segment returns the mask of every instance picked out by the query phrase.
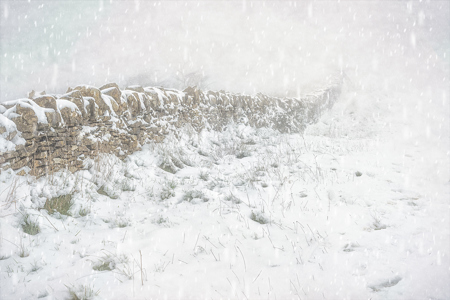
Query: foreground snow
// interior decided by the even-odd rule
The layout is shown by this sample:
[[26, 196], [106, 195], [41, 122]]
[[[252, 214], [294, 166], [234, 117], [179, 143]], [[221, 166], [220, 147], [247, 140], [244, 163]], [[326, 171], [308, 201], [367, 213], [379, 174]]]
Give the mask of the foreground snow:
[[[60, 299], [76, 295], [88, 299], [359, 299], [450, 299], [449, 191], [448, 160], [446, 137], [435, 137], [432, 150], [414, 133], [415, 127], [398, 119], [398, 112], [404, 104], [400, 101], [354, 101], [348, 93], [319, 123], [308, 128], [305, 135], [283, 135], [269, 130], [230, 126], [224, 133], [204, 132], [199, 136], [186, 128], [180, 142], [170, 137], [161, 145], [148, 144], [124, 161], [106, 155], [87, 164], [85, 170], [72, 174], [63, 172], [41, 179], [17, 177], [9, 170], [0, 174], [1, 192], [0, 290], [2, 299]], [[74, 195], [71, 216], [51, 214], [42, 208], [48, 198], [67, 194]], [[22, 231], [26, 214], [40, 225], [40, 233], [31, 236]]]

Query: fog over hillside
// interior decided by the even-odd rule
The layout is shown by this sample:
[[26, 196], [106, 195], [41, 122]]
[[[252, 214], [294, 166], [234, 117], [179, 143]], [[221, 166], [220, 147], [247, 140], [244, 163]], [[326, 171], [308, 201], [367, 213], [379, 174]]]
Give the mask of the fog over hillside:
[[448, 83], [449, 57], [449, 1], [319, 1], [315, 2], [261, 1], [230, 1], [224, 2], [194, 1], [1, 1], [1, 57], [0, 102], [24, 97], [31, 89], [44, 90], [48, 93], [64, 93], [69, 85], [86, 84], [98, 86], [108, 82], [116, 82], [122, 86], [134, 84], [163, 86], [181, 88], [188, 84], [199, 83], [204, 88], [250, 94], [261, 92], [277, 96], [295, 96], [309, 91], [326, 82], [328, 76], [344, 71], [354, 85], [392, 92], [418, 87], [422, 90], [444, 88]]

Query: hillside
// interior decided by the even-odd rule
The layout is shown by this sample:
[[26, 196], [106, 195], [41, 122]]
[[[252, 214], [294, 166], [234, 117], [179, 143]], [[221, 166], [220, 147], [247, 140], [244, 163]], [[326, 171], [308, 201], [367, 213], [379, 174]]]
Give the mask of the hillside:
[[[63, 170], [47, 177], [17, 177], [11, 169], [1, 173], [2, 193], [1, 298], [42, 299], [73, 297], [92, 299], [209, 298], [276, 299], [400, 299], [444, 299], [450, 296], [449, 281], [448, 171], [445, 167], [449, 157], [439, 151], [443, 141], [435, 140], [436, 152], [430, 154], [426, 145], [418, 143], [412, 131], [408, 138], [403, 137], [410, 126], [400, 124], [397, 117], [401, 103], [382, 98], [377, 102], [355, 101], [354, 95], [364, 93], [346, 85], [341, 97], [334, 107], [320, 118], [319, 123], [309, 126], [304, 133], [282, 133], [266, 128], [257, 129], [241, 124], [229, 126], [222, 132], [184, 130], [160, 143], [149, 143], [122, 161], [115, 156], [106, 154], [87, 160], [84, 169], [73, 173]], [[163, 163], [169, 161], [175, 165], [168, 169]]]

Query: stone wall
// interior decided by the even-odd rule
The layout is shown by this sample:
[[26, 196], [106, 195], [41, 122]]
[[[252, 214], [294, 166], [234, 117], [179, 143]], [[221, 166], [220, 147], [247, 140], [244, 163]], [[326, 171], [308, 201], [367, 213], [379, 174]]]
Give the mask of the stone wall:
[[249, 96], [223, 92], [203, 91], [190, 87], [183, 91], [152, 87], [131, 86], [121, 91], [115, 83], [107, 84], [99, 88], [88, 86], [70, 87], [65, 95], [37, 95], [30, 93], [29, 98], [0, 103], [0, 170], [10, 168], [18, 170], [24, 167], [19, 173], [39, 176], [64, 168], [75, 171], [83, 167], [83, 159], [95, 156], [99, 153], [112, 153], [122, 158], [139, 149], [141, 145], [150, 140], [161, 142], [169, 132], [177, 133], [177, 129], [190, 124], [198, 133], [203, 129], [220, 131], [231, 122], [257, 127], [267, 127], [283, 132], [302, 132], [307, 125], [316, 122], [323, 110], [332, 106], [340, 94], [341, 85], [339, 82], [313, 94], [298, 99], [288, 98], [281, 99], [260, 94]]

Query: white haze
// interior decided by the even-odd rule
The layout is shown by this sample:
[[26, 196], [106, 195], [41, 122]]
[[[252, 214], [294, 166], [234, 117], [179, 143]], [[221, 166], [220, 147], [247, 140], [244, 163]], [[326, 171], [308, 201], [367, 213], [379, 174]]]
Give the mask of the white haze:
[[326, 82], [327, 77], [343, 71], [355, 85], [364, 88], [372, 88], [381, 92], [408, 91], [413, 87], [419, 87], [422, 92], [444, 88], [448, 83], [449, 57], [449, 3], [445, 1], [422, 2], [414, 1], [373, 1], [263, 2], [238, 1], [234, 2], [184, 1], [177, 2], [135, 1], [1, 1], [1, 85], [0, 102], [23, 97], [31, 90], [44, 90], [48, 93], [64, 93], [68, 86], [87, 84], [98, 86], [108, 82], [116, 82], [121, 86], [136, 84], [184, 88], [180, 78], [193, 72], [205, 77], [204, 88], [251, 94], [261, 92], [277, 96], [297, 96], [309, 91]]

